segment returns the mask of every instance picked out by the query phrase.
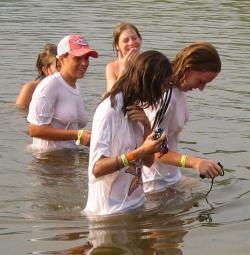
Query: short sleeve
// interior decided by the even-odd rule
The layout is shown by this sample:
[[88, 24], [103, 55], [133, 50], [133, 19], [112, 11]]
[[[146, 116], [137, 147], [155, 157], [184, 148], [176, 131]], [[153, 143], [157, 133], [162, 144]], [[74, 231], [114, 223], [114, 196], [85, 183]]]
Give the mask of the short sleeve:
[[29, 111], [27, 119], [31, 124], [37, 125], [41, 125], [50, 124], [52, 120], [52, 118], [54, 114], [54, 110], [51, 103], [50, 102], [45, 96], [41, 96], [43, 97], [38, 97], [31, 101], [29, 109]]
[[93, 119], [92, 131], [91, 140], [91, 147], [90, 149], [93, 154], [93, 159], [97, 159], [95, 161], [98, 159], [102, 156], [108, 157], [111, 156], [110, 149], [110, 148], [112, 141], [112, 123], [113, 117], [111, 113], [110, 112], [111, 110], [105, 113], [100, 107], [96, 112]]

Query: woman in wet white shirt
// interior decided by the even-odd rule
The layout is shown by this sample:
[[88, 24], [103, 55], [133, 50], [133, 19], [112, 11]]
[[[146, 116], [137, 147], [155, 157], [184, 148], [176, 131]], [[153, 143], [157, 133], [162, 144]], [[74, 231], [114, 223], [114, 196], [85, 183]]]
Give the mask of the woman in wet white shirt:
[[174, 86], [170, 97], [170, 90], [168, 95], [169, 99], [169, 104], [167, 105], [165, 114], [162, 116], [162, 120], [156, 118], [157, 110], [153, 109], [146, 109], [146, 113], [152, 124], [154, 123], [164, 129], [168, 137], [169, 152], [159, 158], [156, 154], [155, 163], [149, 168], [144, 166], [143, 173], [144, 192], [156, 192], [163, 191], [168, 187], [181, 181], [182, 176], [179, 167], [193, 168], [205, 177], [212, 178], [222, 174], [222, 169], [215, 161], [196, 157], [189, 155], [184, 155], [178, 152], [178, 142], [179, 134], [188, 120], [189, 116], [187, 103], [186, 100], [186, 92], [195, 89], [203, 91], [207, 83], [211, 82], [218, 75], [221, 70], [221, 63], [219, 55], [217, 51], [211, 43], [198, 41], [187, 46], [178, 53], [172, 62], [173, 70], [173, 77], [171, 83]]
[[154, 140], [149, 121], [142, 108], [152, 107], [156, 107], [160, 101], [164, 92], [169, 87], [169, 82], [172, 72], [171, 64], [165, 56], [159, 52], [155, 51], [148, 51], [139, 55], [128, 68], [128, 69], [113, 86], [110, 92], [105, 95], [104, 99], [98, 107], [94, 115], [90, 148], [89, 165], [88, 173], [89, 177], [89, 182], [88, 199], [85, 211], [89, 216], [94, 215], [104, 215], [129, 211], [142, 205], [144, 201], [144, 194], [142, 186], [141, 173], [141, 169], [142, 165], [152, 166], [154, 159], [154, 153], [160, 150], [162, 144], [165, 140], [165, 133], [158, 140]]
[[85, 38], [80, 35], [71, 35], [63, 38], [59, 43], [57, 47], [57, 58], [59, 59], [61, 66], [60, 71], [44, 79], [37, 87], [34, 93], [30, 104], [28, 116], [27, 118], [29, 123], [28, 127], [30, 136], [33, 136], [33, 148], [44, 149], [76, 148], [80, 144], [88, 145], [90, 141], [90, 131], [83, 129], [86, 125], [88, 119], [87, 115], [77, 82], [78, 79], [82, 78], [87, 70], [89, 63], [89, 57], [97, 57], [98, 53], [90, 48]]

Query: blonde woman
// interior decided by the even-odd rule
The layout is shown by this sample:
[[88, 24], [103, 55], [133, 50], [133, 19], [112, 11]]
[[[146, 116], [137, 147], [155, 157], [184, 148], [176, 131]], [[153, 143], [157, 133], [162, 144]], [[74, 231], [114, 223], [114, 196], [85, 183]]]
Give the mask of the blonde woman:
[[139, 53], [142, 41], [141, 35], [138, 30], [133, 24], [124, 21], [119, 23], [114, 27], [113, 32], [113, 49], [116, 53], [117, 59], [106, 65], [106, 71], [107, 91], [109, 91], [118, 78], [122, 75], [129, 62], [133, 60]]

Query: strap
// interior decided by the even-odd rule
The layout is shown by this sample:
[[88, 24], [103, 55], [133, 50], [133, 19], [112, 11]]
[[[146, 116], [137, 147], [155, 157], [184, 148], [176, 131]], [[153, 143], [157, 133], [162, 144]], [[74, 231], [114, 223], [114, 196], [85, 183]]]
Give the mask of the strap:
[[155, 119], [153, 125], [153, 129], [154, 129], [160, 125], [166, 113], [169, 106], [169, 105], [171, 98], [172, 92], [172, 88], [171, 88], [166, 92], [165, 92], [163, 100], [160, 107], [159, 108], [156, 114]]

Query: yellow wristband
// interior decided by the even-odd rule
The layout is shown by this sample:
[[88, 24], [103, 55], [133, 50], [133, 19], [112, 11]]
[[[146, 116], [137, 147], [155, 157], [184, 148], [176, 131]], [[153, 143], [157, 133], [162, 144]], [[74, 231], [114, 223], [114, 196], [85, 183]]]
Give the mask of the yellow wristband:
[[82, 129], [78, 131], [78, 137], [75, 143], [76, 145], [80, 145], [80, 141], [83, 134], [83, 130]]
[[129, 162], [127, 158], [126, 154], [122, 154], [121, 157], [123, 164], [125, 167], [129, 166]]
[[185, 168], [186, 164], [187, 155], [182, 155], [180, 161], [180, 167], [181, 167]]

